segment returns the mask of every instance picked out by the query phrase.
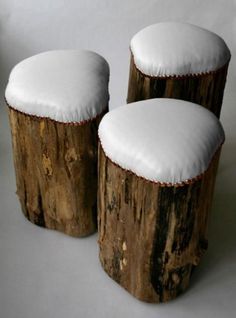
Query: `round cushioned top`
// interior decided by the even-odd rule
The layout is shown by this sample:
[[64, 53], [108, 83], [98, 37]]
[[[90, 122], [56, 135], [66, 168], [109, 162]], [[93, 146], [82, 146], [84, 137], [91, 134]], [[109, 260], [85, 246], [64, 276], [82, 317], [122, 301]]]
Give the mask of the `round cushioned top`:
[[200, 27], [185, 23], [169, 22], [163, 22], [146, 27], [135, 35], [131, 41], [131, 50], [133, 54], [136, 67], [143, 73], [150, 76], [164, 77], [167, 76], [177, 76], [199, 74], [217, 70], [228, 62], [230, 58], [230, 52], [222, 38], [211, 32]]
[[94, 52], [74, 50], [60, 50], [45, 52], [31, 57], [24, 60], [15, 66], [11, 72], [5, 95], [9, 105], [18, 110], [25, 113], [41, 117], [47, 117], [60, 122], [79, 122], [88, 120], [94, 118], [99, 114], [107, 107], [109, 98], [108, 88], [109, 74], [109, 67], [104, 58]]
[[118, 108], [106, 114], [101, 121], [99, 128], [99, 137], [105, 154], [115, 163], [121, 167], [131, 171], [139, 176], [152, 181], [175, 184], [184, 182], [199, 176], [206, 171], [214, 155], [224, 140], [224, 131], [219, 121], [214, 114], [201, 106], [180, 100], [168, 99], [152, 99], [133, 103]]

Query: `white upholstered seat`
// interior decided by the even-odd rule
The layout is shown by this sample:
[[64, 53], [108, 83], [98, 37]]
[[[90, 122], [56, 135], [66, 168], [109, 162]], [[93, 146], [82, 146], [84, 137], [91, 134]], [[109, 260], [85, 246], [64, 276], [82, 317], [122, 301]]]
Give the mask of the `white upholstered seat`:
[[41, 117], [47, 117], [60, 122], [78, 122], [92, 119], [98, 115], [107, 107], [109, 98], [108, 88], [109, 74], [109, 66], [103, 57], [91, 51], [69, 50], [58, 50], [45, 52], [31, 57], [24, 60], [15, 66], [12, 70], [6, 90], [6, 100], [10, 106], [24, 113]]
[[199, 176], [206, 171], [215, 153], [224, 140], [224, 131], [219, 121], [214, 114], [201, 106], [192, 103], [179, 100], [169, 99], [151, 99], [122, 106], [106, 114], [101, 121], [99, 128], [99, 137], [104, 151], [108, 158], [121, 167], [131, 171], [137, 175], [152, 181], [175, 184], [184, 182]]
[[230, 58], [230, 52], [223, 39], [214, 33], [194, 25], [177, 22], [164, 22], [151, 25], [138, 32], [131, 40], [131, 51], [134, 57], [134, 61], [137, 68], [143, 73], [150, 76], [158, 76], [162, 77], [169, 76], [178, 76], [194, 74], [199, 74], [217, 70], [228, 62]]

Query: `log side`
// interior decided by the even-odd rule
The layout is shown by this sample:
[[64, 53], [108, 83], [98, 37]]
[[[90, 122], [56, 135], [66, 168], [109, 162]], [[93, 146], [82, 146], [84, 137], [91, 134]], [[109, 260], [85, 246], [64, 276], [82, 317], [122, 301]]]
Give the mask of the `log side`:
[[81, 125], [65, 124], [44, 118], [38, 118], [23, 114], [9, 107], [9, 117], [11, 128], [17, 191], [23, 212], [28, 219], [33, 223], [43, 227], [60, 231], [73, 236], [85, 236], [95, 232], [97, 225], [97, 197], [97, 131], [102, 115], [95, 119], [87, 122]]
[[199, 262], [202, 255], [207, 248], [207, 227], [220, 150], [218, 151], [202, 179], [187, 185], [176, 187], [167, 187], [144, 180], [112, 163], [105, 155], [103, 149], [99, 145], [99, 172], [98, 203], [98, 221], [100, 256], [101, 264], [109, 276], [138, 299], [148, 302], [163, 302], [173, 299], [187, 288], [192, 270]]
[[152, 77], [144, 75], [136, 68], [132, 54], [131, 53], [130, 70], [128, 90], [127, 103], [129, 103], [152, 98], [172, 98], [184, 100], [199, 104], [205, 107], [214, 113], [219, 119], [222, 104], [227, 75], [228, 63], [223, 67], [217, 71], [212, 73], [194, 76], [188, 76], [176, 78], [177, 77]]

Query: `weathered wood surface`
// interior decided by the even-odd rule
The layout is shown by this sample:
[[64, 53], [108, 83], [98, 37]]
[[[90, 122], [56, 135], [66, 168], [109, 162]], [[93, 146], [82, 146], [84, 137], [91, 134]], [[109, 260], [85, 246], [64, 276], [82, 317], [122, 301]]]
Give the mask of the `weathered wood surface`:
[[141, 73], [135, 66], [133, 57], [131, 54], [129, 82], [127, 102], [129, 103], [152, 98], [172, 98], [184, 100], [199, 104], [205, 107], [214, 113], [219, 119], [223, 100], [224, 91], [226, 80], [228, 67], [228, 63], [223, 67], [217, 71], [212, 73], [195, 76], [188, 76], [176, 78], [176, 77], [169, 78], [153, 77], [147, 76]]
[[61, 231], [72, 236], [84, 236], [93, 233], [97, 227], [97, 144], [98, 140], [97, 135], [97, 129], [102, 115], [96, 119], [80, 125], [58, 123], [49, 119], [41, 119], [26, 115], [9, 108], [9, 116], [11, 128], [15, 169], [16, 175], [17, 193], [19, 197], [23, 212], [30, 221], [40, 226]]
[[113, 163], [105, 155], [100, 146], [99, 154], [98, 222], [100, 254], [101, 264], [109, 276], [140, 300], [151, 302], [163, 302], [173, 299], [187, 288], [192, 270], [199, 262], [202, 255], [207, 248], [207, 227], [220, 150], [216, 154], [209, 168], [202, 179], [191, 184], [177, 187], [168, 187], [150, 182], [138, 177], [134, 174], [126, 171]]

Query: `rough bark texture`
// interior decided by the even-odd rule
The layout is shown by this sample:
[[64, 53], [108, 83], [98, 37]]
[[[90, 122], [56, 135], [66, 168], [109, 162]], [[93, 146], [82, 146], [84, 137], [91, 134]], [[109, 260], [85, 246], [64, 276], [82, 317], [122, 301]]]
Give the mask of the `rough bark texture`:
[[147, 76], [141, 73], [135, 66], [133, 57], [131, 54], [129, 84], [127, 102], [129, 103], [152, 98], [172, 98], [184, 100], [199, 104], [205, 107], [214, 113], [219, 119], [221, 109], [228, 68], [228, 63], [223, 67], [217, 71], [212, 73], [195, 76], [188, 76], [176, 78], [176, 77], [169, 78], [153, 77]]
[[163, 302], [173, 299], [187, 288], [192, 270], [199, 262], [202, 255], [207, 248], [207, 227], [215, 180], [220, 150], [216, 154], [203, 178], [191, 184], [177, 187], [168, 187], [144, 180], [112, 163], [105, 155], [100, 145], [99, 148], [99, 177], [98, 200], [98, 218], [100, 257], [101, 264], [109, 276], [140, 300], [151, 302]]
[[26, 115], [9, 108], [9, 117], [11, 126], [15, 169], [16, 175], [17, 193], [19, 197], [23, 212], [30, 221], [40, 226], [61, 231], [72, 236], [83, 236], [88, 235], [96, 230], [97, 206], [97, 130], [102, 115], [95, 119], [80, 125], [58, 123], [49, 119], [40, 119], [32, 116]]

